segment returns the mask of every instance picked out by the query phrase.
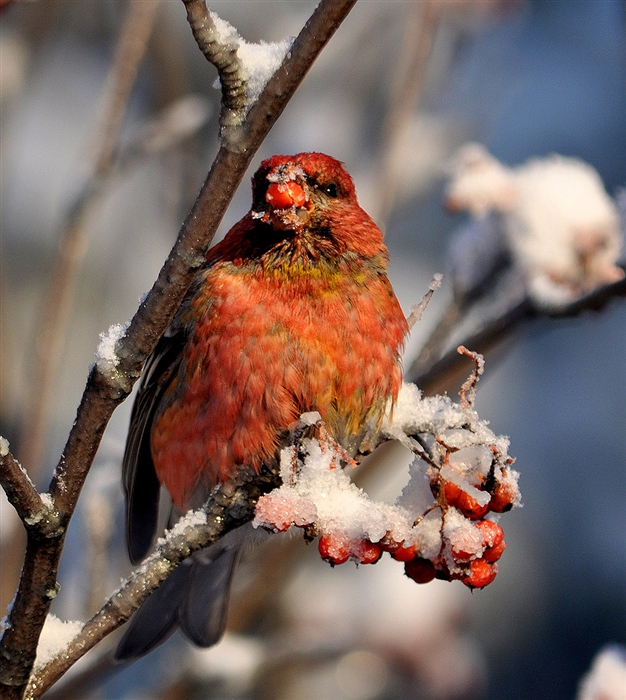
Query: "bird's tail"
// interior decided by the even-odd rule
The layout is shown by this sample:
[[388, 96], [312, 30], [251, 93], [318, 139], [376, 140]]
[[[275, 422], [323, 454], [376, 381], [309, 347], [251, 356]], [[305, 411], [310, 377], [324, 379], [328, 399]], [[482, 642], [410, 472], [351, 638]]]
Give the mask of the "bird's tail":
[[163, 642], [179, 627], [184, 635], [197, 646], [210, 647], [219, 641], [226, 629], [231, 582], [241, 547], [237, 545], [226, 548], [215, 545], [193, 555], [184, 561], [139, 608], [131, 620], [124, 635], [115, 652], [115, 660], [120, 661], [129, 661], [143, 656]]

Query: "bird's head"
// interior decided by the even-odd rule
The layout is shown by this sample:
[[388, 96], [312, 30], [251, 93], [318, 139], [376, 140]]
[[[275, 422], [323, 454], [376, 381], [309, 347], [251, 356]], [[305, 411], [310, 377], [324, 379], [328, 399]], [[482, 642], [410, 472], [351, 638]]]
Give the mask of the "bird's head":
[[276, 230], [300, 232], [306, 227], [323, 221], [328, 212], [337, 210], [338, 205], [358, 206], [353, 181], [340, 162], [329, 156], [319, 153], [303, 153], [292, 156], [275, 156], [263, 162], [253, 179], [253, 200], [252, 217], [269, 224]]
[[252, 179], [253, 201], [251, 210], [208, 255], [209, 260], [228, 259], [241, 263], [252, 260], [277, 267], [305, 261], [315, 266], [322, 259], [335, 263], [346, 253], [353, 258], [371, 258], [384, 267], [387, 255], [382, 232], [358, 204], [353, 181], [339, 161], [322, 153], [310, 152], [290, 156], [276, 155], [263, 162]]

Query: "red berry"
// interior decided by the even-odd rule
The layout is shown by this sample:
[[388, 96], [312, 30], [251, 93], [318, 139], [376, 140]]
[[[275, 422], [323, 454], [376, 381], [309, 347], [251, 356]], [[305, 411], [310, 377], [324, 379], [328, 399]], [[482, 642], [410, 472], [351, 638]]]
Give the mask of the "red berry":
[[489, 520], [482, 520], [476, 523], [476, 527], [480, 530], [483, 540], [485, 546], [490, 548], [495, 547], [503, 541], [504, 532], [501, 526], [494, 522]]
[[306, 201], [306, 195], [301, 185], [294, 181], [290, 181], [286, 183], [273, 183], [268, 186], [266, 193], [266, 201], [272, 205], [275, 209], [286, 209], [292, 206], [300, 207], [304, 205]]
[[463, 549], [452, 546], [451, 549], [452, 554], [456, 562], [462, 562], [460, 563], [468, 562], [476, 556], [476, 552], [469, 552]]
[[382, 554], [381, 546], [377, 543], [373, 543], [368, 540], [364, 540], [359, 542], [354, 553], [354, 554], [358, 559], [361, 564], [372, 564], [377, 562], [380, 558]]
[[483, 558], [472, 561], [469, 568], [469, 573], [462, 578], [462, 582], [467, 586], [473, 589], [482, 588], [489, 584], [495, 579], [497, 572], [497, 565], [490, 563]]
[[516, 497], [516, 493], [514, 484], [504, 482], [497, 485], [495, 490], [491, 498], [489, 505], [490, 510], [496, 513], [501, 513], [506, 512], [512, 509]]
[[379, 543], [382, 550], [387, 552], [392, 553], [398, 549], [402, 544], [392, 539], [388, 536], [385, 536]]
[[507, 546], [505, 541], [501, 540], [498, 544], [492, 547], [488, 547], [483, 554], [483, 558], [488, 562], [492, 563], [498, 561], [502, 555]]
[[421, 558], [419, 557], [405, 563], [405, 574], [416, 582], [422, 584], [430, 582], [435, 578], [436, 572], [433, 562], [427, 559]]
[[318, 547], [321, 557], [333, 565], [337, 565], [345, 563], [349, 558], [350, 554], [346, 540], [333, 534], [326, 534], [321, 536], [318, 543]]
[[443, 490], [446, 500], [449, 505], [456, 505], [459, 497], [462, 492], [459, 486], [453, 482], [447, 481], [443, 481]]
[[399, 561], [406, 562], [410, 561], [416, 557], [417, 553], [417, 547], [414, 545], [402, 545], [390, 553], [393, 558]]
[[467, 517], [474, 520], [477, 520], [485, 516], [489, 509], [489, 504], [482, 505], [475, 499], [466, 492], [461, 490], [455, 504], [458, 509]]

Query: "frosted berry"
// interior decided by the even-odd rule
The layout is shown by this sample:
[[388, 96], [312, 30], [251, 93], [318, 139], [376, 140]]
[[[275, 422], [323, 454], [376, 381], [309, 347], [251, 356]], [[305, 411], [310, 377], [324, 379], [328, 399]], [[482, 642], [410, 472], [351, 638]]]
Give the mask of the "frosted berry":
[[483, 558], [488, 562], [493, 563], [499, 560], [507, 546], [505, 541], [501, 540], [498, 544], [491, 547], [486, 548], [483, 554]]
[[360, 541], [355, 549], [354, 554], [361, 564], [372, 564], [377, 562], [380, 558], [382, 554], [381, 546], [377, 543], [373, 543], [368, 540], [363, 540], [361, 543]]
[[501, 526], [494, 522], [489, 520], [482, 520], [476, 523], [476, 527], [480, 530], [485, 547], [494, 547], [500, 544], [503, 540], [504, 532]]
[[467, 551], [461, 547], [453, 546], [452, 545], [451, 550], [452, 554], [456, 562], [468, 562], [476, 557], [476, 552]]
[[495, 579], [497, 572], [497, 565], [490, 563], [483, 558], [472, 561], [470, 565], [468, 574], [462, 578], [462, 582], [467, 586], [473, 589], [480, 589], [490, 584]]
[[321, 536], [318, 543], [318, 547], [321, 557], [333, 565], [337, 565], [345, 563], [350, 558], [350, 553], [346, 541], [342, 538], [332, 534], [326, 534]]
[[461, 489], [454, 505], [467, 517], [474, 520], [478, 520], [483, 517], [489, 510], [489, 503], [483, 505], [479, 504], [477, 500]]
[[396, 560], [404, 562], [408, 562], [416, 558], [417, 552], [417, 547], [414, 545], [401, 545], [390, 554]]
[[449, 505], [454, 506], [457, 502], [462, 491], [458, 485], [450, 481], [443, 481], [443, 490], [446, 501]]
[[507, 483], [506, 481], [497, 485], [495, 490], [491, 498], [489, 505], [490, 510], [496, 513], [503, 513], [512, 509], [516, 496], [515, 488], [513, 484]]

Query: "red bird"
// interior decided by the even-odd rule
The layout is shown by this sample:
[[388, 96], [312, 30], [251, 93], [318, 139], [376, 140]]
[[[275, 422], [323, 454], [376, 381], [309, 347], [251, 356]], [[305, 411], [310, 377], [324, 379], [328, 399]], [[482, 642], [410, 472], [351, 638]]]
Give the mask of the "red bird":
[[[319, 411], [330, 433], [352, 456], [367, 449], [368, 439], [377, 432], [389, 402], [395, 401], [401, 382], [400, 354], [408, 326], [387, 276], [388, 256], [381, 231], [358, 204], [353, 181], [338, 161], [322, 153], [304, 153], [293, 156], [275, 156], [263, 162], [253, 179], [253, 207], [207, 255], [207, 263], [198, 274], [174, 320], [149, 359], [133, 409], [123, 465], [127, 507], [127, 533], [130, 558], [135, 562], [143, 558], [151, 546], [157, 529], [159, 492], [162, 485], [171, 495], [174, 519], [189, 509], [201, 507], [217, 482], [228, 480], [243, 464], [255, 468], [274, 463], [289, 426], [304, 412]], [[229, 538], [187, 559], [138, 610], [116, 653], [120, 660], [144, 655], [179, 626], [186, 636], [201, 647], [216, 643], [225, 629], [229, 585], [239, 546]]]

